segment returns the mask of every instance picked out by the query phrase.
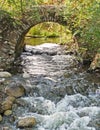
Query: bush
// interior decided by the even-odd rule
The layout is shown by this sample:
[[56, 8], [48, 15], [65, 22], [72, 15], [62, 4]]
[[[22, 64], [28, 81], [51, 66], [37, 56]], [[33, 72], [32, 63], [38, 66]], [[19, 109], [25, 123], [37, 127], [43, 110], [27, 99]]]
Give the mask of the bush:
[[83, 28], [81, 36], [82, 36], [81, 39], [82, 42], [87, 44], [84, 44], [87, 46], [89, 51], [92, 52], [92, 53], [97, 51], [98, 49], [99, 47], [100, 49], [100, 4], [98, 3], [96, 7], [95, 5], [95, 10], [93, 12], [91, 19], [89, 19], [88, 23], [87, 23], [85, 28]]

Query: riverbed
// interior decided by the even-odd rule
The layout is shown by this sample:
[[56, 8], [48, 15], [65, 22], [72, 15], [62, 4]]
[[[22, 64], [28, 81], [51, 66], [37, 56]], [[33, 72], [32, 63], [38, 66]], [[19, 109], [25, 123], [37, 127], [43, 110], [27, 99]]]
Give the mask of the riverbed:
[[5, 116], [3, 120], [0, 124], [1, 129], [6, 126], [10, 130], [20, 130], [21, 128], [17, 126], [19, 119], [27, 117], [34, 117], [36, 121], [35, 125], [28, 128], [23, 128], [23, 130], [100, 130], [100, 77], [96, 74], [91, 74], [87, 72], [87, 69], [84, 69], [84, 67], [78, 63], [76, 56], [72, 54], [66, 54], [66, 51], [61, 45], [49, 43], [45, 43], [40, 45], [35, 46], [27, 45], [19, 60], [20, 61], [14, 72], [12, 77], [5, 80], [7, 86], [13, 82], [17, 84], [20, 82], [24, 87], [26, 92], [24, 96], [17, 98], [15, 103], [13, 104], [12, 115], [8, 116]]

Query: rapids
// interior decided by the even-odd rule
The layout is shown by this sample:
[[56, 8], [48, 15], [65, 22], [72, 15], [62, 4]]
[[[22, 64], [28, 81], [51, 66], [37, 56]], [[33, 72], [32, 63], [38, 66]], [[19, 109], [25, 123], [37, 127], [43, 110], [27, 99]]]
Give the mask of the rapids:
[[64, 48], [57, 44], [45, 43], [45, 44], [34, 46], [27, 45], [25, 50], [20, 57], [21, 61], [18, 67], [17, 65], [17, 70], [16, 74], [14, 74], [12, 78], [6, 80], [9, 84], [12, 82], [20, 82], [24, 85], [26, 92], [25, 96], [18, 98], [16, 102], [13, 106], [13, 115], [9, 117], [5, 117], [3, 122], [0, 125], [0, 127], [7, 126], [12, 130], [21, 130], [16, 125], [18, 120], [23, 117], [35, 117], [36, 121], [36, 126], [29, 128], [25, 128], [22, 130], [100, 130], [100, 78], [96, 75], [91, 74], [87, 73], [85, 69], [80, 66], [75, 56], [74, 55], [66, 54]]

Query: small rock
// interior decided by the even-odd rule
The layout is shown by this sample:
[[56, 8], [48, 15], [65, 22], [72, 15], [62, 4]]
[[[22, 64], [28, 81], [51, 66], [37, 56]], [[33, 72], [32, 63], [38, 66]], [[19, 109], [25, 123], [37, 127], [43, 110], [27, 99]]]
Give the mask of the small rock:
[[8, 101], [14, 102], [16, 98], [12, 96], [8, 96], [6, 99], [6, 101], [7, 101], [10, 102]]
[[2, 120], [2, 116], [0, 114], [0, 123]]
[[4, 83], [5, 79], [6, 78], [0, 78], [0, 84]]
[[100, 69], [100, 52], [96, 54], [94, 59], [91, 64], [89, 70], [93, 70]]
[[3, 129], [1, 130], [12, 130], [8, 128], [10, 127], [3, 127]]
[[1, 104], [1, 109], [0, 107], [1, 113], [2, 113], [7, 110], [11, 109], [14, 101], [15, 101], [15, 97], [8, 96], [5, 100], [5, 102], [4, 100]]
[[8, 72], [4, 71], [3, 71], [4, 72], [0, 72], [0, 78], [5, 78], [13, 76]]
[[0, 33], [2, 33], [2, 30], [0, 28]]
[[36, 121], [34, 117], [25, 117], [23, 118], [22, 118], [19, 120], [17, 126], [18, 124], [18, 128], [33, 127], [32, 126], [36, 125]]
[[23, 78], [30, 78], [30, 75], [28, 73], [24, 72], [23, 74]]
[[12, 109], [12, 107], [13, 103], [10, 101], [4, 101], [2, 104], [2, 110], [5, 111], [11, 109]]
[[17, 98], [23, 96], [25, 93], [25, 87], [24, 89], [23, 85], [19, 84], [11, 84], [11, 86], [6, 87], [6, 89], [5, 90], [7, 95], [12, 96]]
[[12, 114], [12, 110], [6, 110], [4, 113], [5, 116], [8, 116]]
[[28, 102], [20, 98], [19, 98], [16, 100], [16, 104], [19, 106], [25, 107], [29, 105]]

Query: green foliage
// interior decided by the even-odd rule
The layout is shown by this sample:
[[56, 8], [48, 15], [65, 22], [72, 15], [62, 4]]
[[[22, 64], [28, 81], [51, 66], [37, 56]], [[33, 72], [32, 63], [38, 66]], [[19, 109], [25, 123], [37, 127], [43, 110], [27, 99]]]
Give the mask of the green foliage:
[[94, 5], [96, 6], [95, 10], [93, 10], [93, 13], [91, 19], [89, 19], [88, 23], [87, 23], [85, 28], [84, 28], [82, 32], [82, 36], [83, 42], [88, 43], [88, 47], [90, 51], [97, 51], [98, 48], [100, 48], [100, 4], [96, 5], [98, 6]]
[[41, 30], [40, 32], [40, 28], [35, 28], [33, 29], [32, 29], [27, 33], [32, 36], [37, 36], [42, 35]]
[[97, 52], [98, 53], [100, 53], [100, 47]]
[[79, 44], [80, 42], [80, 45], [84, 46], [85, 44], [85, 49], [86, 47], [88, 51], [94, 53], [96, 52], [99, 47], [100, 49], [100, 0], [87, 0], [89, 1], [85, 0], [68, 0], [66, 3], [67, 8], [66, 9], [64, 13], [65, 20], [66, 20], [68, 24], [68, 28], [72, 31], [73, 35], [77, 38], [78, 42]]
[[25, 11], [31, 8], [31, 6], [36, 4], [36, 2], [32, 0], [2, 0], [4, 1], [0, 0], [1, 4], [2, 3], [0, 7], [1, 9], [5, 10], [10, 13], [13, 17], [22, 17], [22, 16], [24, 12]]
[[46, 36], [49, 38], [56, 37], [59, 37], [59, 34], [55, 32], [51, 33], [48, 33], [50, 34]]
[[45, 22], [40, 24], [39, 24], [30, 29], [30, 30], [27, 35], [27, 36], [38, 37], [53, 38], [55, 38], [59, 37], [60, 41], [58, 42], [64, 44], [70, 42], [72, 38], [72, 34], [71, 33], [67, 28], [67, 27], [62, 26], [56, 23], [50, 22]]

